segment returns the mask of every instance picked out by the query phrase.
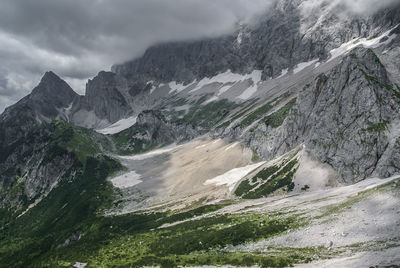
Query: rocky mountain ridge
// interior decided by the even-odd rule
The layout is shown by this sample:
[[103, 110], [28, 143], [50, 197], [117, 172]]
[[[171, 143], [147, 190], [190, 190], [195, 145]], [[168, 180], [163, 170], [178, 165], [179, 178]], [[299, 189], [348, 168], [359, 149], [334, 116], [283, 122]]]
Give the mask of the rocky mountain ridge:
[[[245, 140], [262, 155], [267, 158], [284, 153], [302, 143], [321, 163], [327, 163], [336, 169], [343, 180], [348, 182], [364, 179], [371, 176], [388, 177], [398, 172], [393, 164], [397, 162], [396, 153], [399, 136], [394, 128], [399, 119], [399, 100], [397, 96], [398, 86], [390, 81], [385, 68], [372, 50], [360, 48], [356, 48], [337, 66], [328, 73], [319, 75], [311, 84], [305, 86], [297, 98], [296, 103], [288, 114], [286, 119], [278, 129], [268, 125], [268, 120], [265, 124], [260, 124], [253, 132], [246, 135]], [[390, 154], [390, 158], [383, 159], [383, 154]]]
[[[346, 14], [340, 7], [323, 0], [310, 7], [308, 0], [279, 0], [255, 25], [240, 25], [237, 32], [219, 38], [157, 45], [148, 49], [143, 57], [113, 67], [113, 72], [101, 72], [87, 83], [85, 96], [79, 96], [56, 74], [48, 71], [30, 94], [0, 115], [0, 250], [0, 263], [10, 267], [68, 267], [86, 262], [93, 266], [220, 265], [252, 265], [280, 267], [367, 249], [376, 252], [398, 250], [398, 203], [400, 164], [400, 8], [399, 4], [370, 14]], [[299, 248], [275, 248], [270, 256], [270, 241], [281, 247], [291, 243]], [[305, 248], [303, 244], [310, 234], [316, 242]], [[386, 260], [389, 265], [397, 261], [393, 254]], [[329, 238], [332, 242], [326, 247], [320, 242]], [[321, 227], [335, 230], [332, 235]], [[348, 223], [354, 215], [357, 223]], [[389, 178], [384, 181], [370, 177]], [[309, 234], [309, 227], [316, 231]], [[375, 241], [379, 233], [381, 241]]]

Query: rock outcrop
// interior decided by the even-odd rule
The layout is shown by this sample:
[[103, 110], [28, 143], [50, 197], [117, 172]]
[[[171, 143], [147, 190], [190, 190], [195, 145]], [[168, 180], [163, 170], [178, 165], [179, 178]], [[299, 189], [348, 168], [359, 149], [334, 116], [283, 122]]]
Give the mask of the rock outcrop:
[[4, 157], [4, 151], [24, 137], [28, 132], [42, 123], [49, 123], [57, 118], [61, 118], [67, 120], [67, 113], [73, 102], [79, 97], [65, 81], [52, 72], [46, 72], [37, 87], [28, 95], [15, 104], [7, 108], [0, 116], [0, 151]]
[[319, 75], [312, 84], [305, 87], [299, 94], [296, 104], [290, 112], [283, 125], [278, 130], [261, 124], [257, 130], [247, 137], [247, 142], [266, 158], [281, 154], [303, 143], [311, 154], [322, 162], [327, 163], [339, 172], [342, 180], [346, 182], [352, 182], [372, 176], [389, 176], [399, 172], [398, 166], [394, 165], [398, 156], [398, 146], [397, 141], [399, 133], [394, 126], [399, 119], [399, 88], [389, 80], [386, 70], [372, 50], [363, 48], [356, 48], [336, 67], [329, 73]]
[[[88, 81], [86, 88], [86, 92], [85, 96], [81, 96], [78, 101], [74, 105], [70, 117], [70, 121], [77, 125], [89, 127], [94, 127], [102, 121], [109, 123], [113, 123], [131, 114], [132, 110], [127, 97], [124, 93], [128, 87], [127, 80], [111, 72], [106, 72], [102, 71], [93, 79]], [[86, 120], [91, 117], [90, 121]]]
[[146, 110], [139, 114], [136, 124], [130, 128], [116, 135], [117, 139], [123, 141], [120, 145], [123, 152], [139, 152], [148, 150], [152, 148], [172, 143], [177, 143], [189, 140], [207, 132], [192, 125], [172, 123], [168, 121], [161, 111], [157, 110]]

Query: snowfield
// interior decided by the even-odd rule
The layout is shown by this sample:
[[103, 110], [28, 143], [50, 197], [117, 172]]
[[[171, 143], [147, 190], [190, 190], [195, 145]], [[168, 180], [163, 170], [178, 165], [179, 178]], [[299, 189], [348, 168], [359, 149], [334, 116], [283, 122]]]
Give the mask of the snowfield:
[[394, 34], [393, 34], [389, 36], [392, 30], [396, 29], [399, 25], [399, 24], [376, 38], [369, 39], [365, 38], [356, 38], [348, 42], [343, 44], [339, 47], [330, 51], [331, 56], [328, 61], [330, 61], [338, 57], [347, 53], [353, 49], [358, 46], [363, 46], [366, 48], [376, 48], [386, 44], [388, 44], [398, 35]]
[[315, 65], [319, 60], [320, 59], [316, 59], [308, 62], [299, 63], [294, 69], [293, 72], [294, 74], [298, 73], [308, 67], [312, 65]]
[[107, 135], [108, 134], [115, 134], [120, 132], [124, 130], [129, 128], [135, 124], [137, 119], [137, 116], [133, 116], [128, 118], [122, 119], [115, 123], [105, 128], [96, 130], [96, 132]]
[[[219, 83], [223, 85], [230, 83], [231, 85], [251, 79], [253, 81], [254, 85], [257, 85], [261, 80], [262, 71], [260, 70], [254, 70], [252, 73], [244, 75], [235, 73], [232, 73], [229, 69], [227, 72], [219, 74], [213, 77], [209, 78], [204, 78], [198, 82], [195, 88], [189, 91], [189, 93], [193, 93], [203, 88], [204, 86], [209, 85], [215, 83]], [[230, 88], [226, 89], [223, 89], [222, 93], [229, 89]]]
[[218, 186], [224, 185], [228, 186], [230, 191], [232, 191], [238, 182], [252, 171], [256, 169], [262, 165], [266, 163], [267, 162], [261, 162], [256, 164], [250, 165], [244, 167], [238, 168], [233, 169], [223, 174], [212, 179], [208, 180], [203, 184], [206, 185], [214, 184]]

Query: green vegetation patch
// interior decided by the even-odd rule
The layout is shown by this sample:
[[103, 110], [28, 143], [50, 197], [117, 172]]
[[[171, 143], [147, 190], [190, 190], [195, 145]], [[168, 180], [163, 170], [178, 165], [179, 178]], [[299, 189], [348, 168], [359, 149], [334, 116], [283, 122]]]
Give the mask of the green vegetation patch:
[[110, 175], [123, 168], [118, 162], [111, 158], [104, 156], [91, 157], [87, 156], [86, 162], [83, 166], [76, 157], [75, 165], [69, 171], [77, 173], [77, 178], [71, 183], [69, 174], [63, 177], [59, 185], [50, 192], [50, 194], [41, 201], [34, 207], [21, 217], [11, 219], [5, 224], [1, 226], [0, 239], [0, 263], [6, 267], [41, 267], [43, 266], [35, 264], [36, 260], [55, 249], [74, 233], [79, 232], [83, 233], [92, 228], [91, 223], [97, 222], [98, 216], [103, 210], [112, 206], [113, 200], [114, 190], [111, 184], [105, 180]]
[[233, 122], [241, 117], [254, 108], [257, 104], [254, 103], [256, 103], [258, 99], [252, 99], [241, 104], [241, 106], [245, 106], [231, 116], [231, 118], [223, 123], [217, 126], [217, 128], [225, 128], [227, 127]]
[[240, 128], [244, 128], [251, 125], [252, 124], [263, 117], [279, 102], [289, 97], [292, 94], [289, 92], [287, 92], [258, 108], [254, 111], [247, 115], [239, 124], [235, 126], [235, 128], [240, 127]]
[[204, 105], [202, 103], [202, 99], [200, 99], [190, 107], [188, 112], [181, 118], [178, 118], [172, 123], [185, 124], [202, 127], [206, 129], [210, 129], [228, 116], [231, 111], [238, 107], [239, 105], [226, 99], [221, 100], [208, 103]]
[[[222, 250], [226, 245], [239, 245], [244, 243], [274, 236], [291, 229], [298, 227], [304, 222], [296, 216], [284, 217], [278, 217], [270, 215], [254, 214], [232, 215], [221, 215], [189, 221], [163, 229], [146, 229], [152, 227], [152, 222], [163, 222], [163, 215], [159, 214], [152, 217], [160, 217], [159, 220], [152, 221], [151, 217], [144, 215], [145, 221], [151, 223], [141, 229], [128, 228], [124, 230], [119, 225], [120, 217], [113, 217], [113, 229], [102, 231], [111, 232], [117, 229], [123, 232], [107, 242], [102, 244], [99, 250], [87, 252], [84, 240], [77, 242], [74, 246], [59, 250], [57, 254], [42, 261], [48, 263], [68, 263], [78, 260], [89, 263], [90, 267], [130, 267], [151, 266], [174, 267], [181, 265], [191, 266], [196, 265], [264, 265], [270, 267], [283, 267], [298, 262], [308, 261], [307, 257], [290, 254], [266, 254], [232, 253]], [[66, 255], [64, 251], [70, 251]], [[122, 216], [126, 218], [133, 216]], [[68, 250], [74, 248], [73, 252]]]
[[378, 133], [386, 131], [388, 128], [389, 122], [387, 121], [383, 121], [378, 123], [372, 124], [369, 125], [368, 128], [364, 129], [364, 131], [371, 132], [376, 132]]
[[268, 126], [272, 127], [273, 128], [277, 128], [282, 125], [284, 121], [289, 113], [290, 110], [292, 109], [296, 102], [296, 98], [294, 98], [281, 108], [277, 111], [268, 116], [264, 119], [264, 123]]
[[377, 78], [371, 75], [369, 75], [366, 71], [362, 70], [361, 70], [363, 74], [369, 85], [375, 85], [385, 89], [391, 92], [393, 96], [397, 99], [398, 103], [400, 103], [400, 89], [399, 85], [396, 84], [394, 85], [380, 82]]
[[292, 191], [295, 185], [294, 184], [293, 179], [298, 167], [298, 159], [294, 159], [288, 162], [284, 161], [282, 164], [269, 167], [265, 168], [259, 172], [253, 177], [251, 179], [247, 179], [241, 182], [235, 191], [235, 195], [247, 199], [255, 199], [259, 198], [266, 197], [279, 189], [285, 188], [288, 191]]
[[268, 103], [264, 105], [255, 110], [255, 111], [251, 113], [247, 116], [236, 126], [234, 127], [239, 127], [243, 128], [249, 126], [254, 122], [259, 119], [264, 115], [270, 111], [273, 107], [274, 106], [270, 103]]
[[80, 163], [86, 163], [86, 158], [101, 152], [99, 147], [83, 129], [75, 127], [68, 123], [62, 120], [55, 120], [51, 126], [52, 130], [51, 141], [50, 140], [51, 145], [49, 151], [46, 156], [43, 160], [42, 164], [49, 162], [57, 156], [63, 155], [65, 152], [74, 153], [77, 157]]
[[[102, 209], [111, 205], [111, 199], [106, 198], [111, 194], [96, 170], [103, 165], [110, 167], [115, 166], [111, 162], [103, 163], [101, 159], [97, 160], [88, 158], [87, 171], [92, 174], [79, 185], [69, 185], [57, 190], [35, 207], [18, 221], [12, 224], [1, 238], [0, 261], [7, 267], [68, 267], [77, 261], [88, 263], [88, 267], [130, 267], [151, 266], [174, 267], [178, 265], [257, 265], [269, 267], [285, 267], [294, 263], [307, 262], [311, 257], [307, 254], [276, 252], [271, 254], [230, 252], [223, 250], [228, 245], [237, 245], [274, 236], [291, 229], [297, 228], [306, 223], [296, 215], [255, 214], [251, 213], [239, 214], [224, 214], [187, 221], [162, 229], [158, 228], [163, 224], [185, 219], [220, 209], [227, 204], [206, 206], [189, 211], [176, 214], [162, 213], [145, 213], [106, 217], [99, 214]], [[58, 247], [70, 234], [80, 232], [83, 237], [67, 246]], [[75, 203], [70, 203], [66, 193], [76, 196]]]
[[211, 205], [207, 205], [196, 208], [185, 212], [177, 213], [172, 213], [166, 218], [161, 221], [164, 223], [172, 223], [185, 220], [188, 219], [205, 214], [216, 211], [226, 206], [232, 204], [229, 202], [224, 202], [226, 203]]
[[137, 154], [146, 152], [156, 148], [156, 144], [153, 143], [148, 137], [148, 133], [146, 128], [136, 125], [121, 132], [111, 136], [111, 140], [112, 139], [117, 149], [117, 153], [124, 155], [133, 154]]

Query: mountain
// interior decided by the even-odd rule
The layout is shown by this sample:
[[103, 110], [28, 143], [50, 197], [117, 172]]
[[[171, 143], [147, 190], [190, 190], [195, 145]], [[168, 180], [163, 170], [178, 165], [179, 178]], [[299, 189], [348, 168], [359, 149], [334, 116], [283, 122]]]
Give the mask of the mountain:
[[148, 48], [142, 57], [112, 66], [112, 72], [101, 71], [87, 83], [85, 96], [77, 95], [67, 83], [52, 72], [47, 72], [33, 92], [0, 114], [0, 267], [112, 267], [233, 265], [238, 266], [284, 267], [300, 264], [310, 267], [389, 267], [400, 263], [399, 227], [400, 119], [400, 4], [366, 14], [352, 13], [328, 1], [278, 0], [273, 7], [249, 25], [239, 23], [234, 33], [216, 38], [159, 44]]
[[[396, 143], [399, 138], [394, 130], [397, 126], [399, 110], [398, 87], [389, 80], [387, 71], [372, 50], [357, 47], [328, 73], [322, 73], [300, 91], [296, 102], [292, 104], [292, 109], [286, 114], [287, 118], [276, 131], [274, 114], [264, 119], [264, 124], [259, 124], [253, 133], [248, 134], [246, 139], [257, 152], [267, 158], [284, 153], [299, 145], [303, 144], [311, 154], [323, 163], [327, 163], [337, 170], [341, 179], [347, 182], [357, 181], [373, 176], [388, 177], [399, 172], [391, 163], [398, 161], [392, 152], [397, 151]], [[268, 137], [260, 139], [256, 138], [261, 136], [266, 133]], [[382, 157], [386, 154], [392, 155], [387, 158]]]
[[341, 18], [340, 7], [331, 10], [324, 0], [312, 10], [307, 12], [301, 7], [308, 1], [297, 0], [293, 1], [286, 1], [278, 1], [274, 9], [263, 16], [256, 25], [241, 26], [235, 34], [220, 38], [182, 43], [168, 43], [149, 48], [141, 58], [113, 67], [113, 72], [135, 80], [147, 79], [162, 82], [176, 81], [181, 83], [214, 76], [225, 71], [230, 70], [235, 73], [248, 73], [254, 70], [263, 70], [263, 79], [279, 76], [284, 69], [295, 68], [298, 63], [307, 62], [316, 59], [324, 60], [328, 58], [331, 50], [357, 37], [364, 38], [378, 35], [395, 26], [399, 20], [398, 6], [391, 9], [378, 12], [372, 16], [364, 17], [359, 15], [348, 18]]
[[[3, 152], [7, 152], [12, 149], [15, 145], [23, 140], [28, 132], [42, 123], [49, 123], [57, 118], [67, 119], [66, 115], [73, 102], [78, 96], [67, 83], [52, 72], [47, 72], [41, 80], [38, 86], [33, 89], [31, 93], [12, 106], [7, 108], [0, 116], [0, 147]], [[2, 156], [6, 157], [8, 153], [3, 153]]]

